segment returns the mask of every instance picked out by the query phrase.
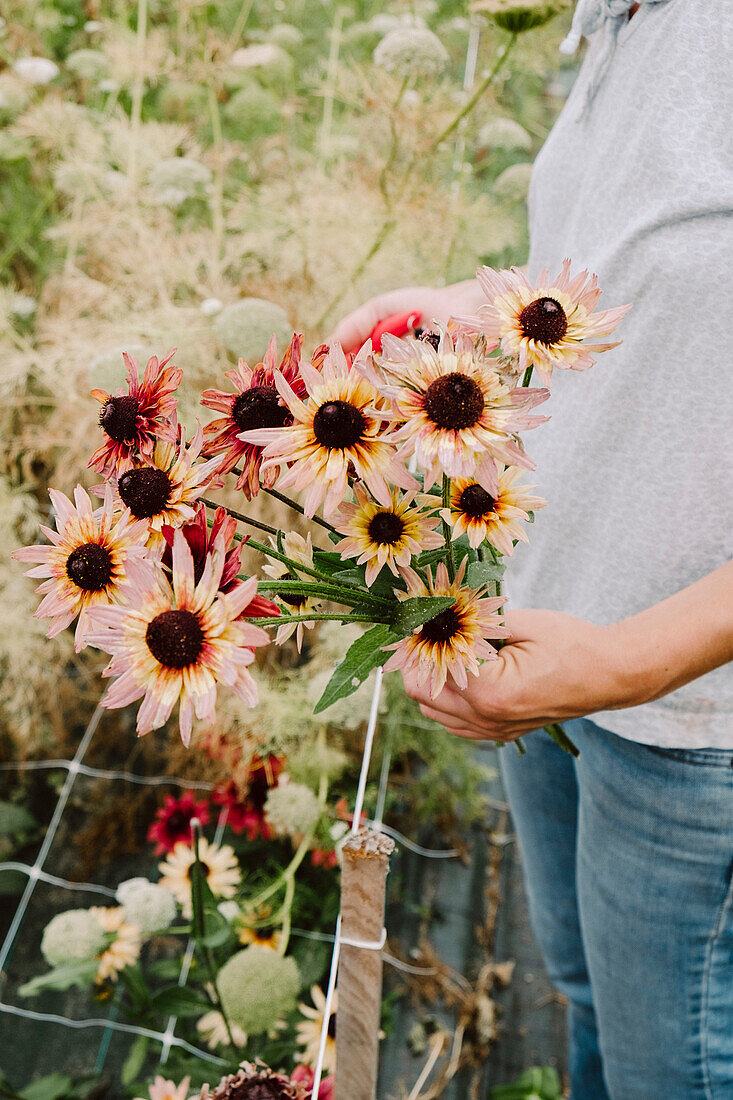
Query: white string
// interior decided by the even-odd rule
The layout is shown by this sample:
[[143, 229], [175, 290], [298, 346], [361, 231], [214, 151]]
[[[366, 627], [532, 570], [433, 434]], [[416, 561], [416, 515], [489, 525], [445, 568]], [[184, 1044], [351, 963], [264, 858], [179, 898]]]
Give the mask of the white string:
[[101, 769], [97, 769], [72, 761], [60, 759], [50, 760], [1, 763], [0, 770], [30, 771], [35, 770], [69, 769], [73, 767], [76, 772], [87, 777], [114, 780], [120, 780], [140, 785], [159, 786], [168, 784], [204, 790], [210, 790], [214, 789], [214, 784], [202, 781], [194, 781], [181, 777], [158, 776], [154, 777], [141, 776], [131, 772]]
[[104, 708], [98, 704], [87, 726], [73, 759], [70, 764], [50, 823], [34, 864], [30, 871], [28, 881], [10, 925], [0, 952], [0, 974], [3, 973], [17, 934], [24, 917], [50, 849], [57, 832], [67, 803], [76, 779], [80, 765], [98, 725]]
[[[47, 1023], [53, 1023], [73, 1029], [80, 1029], [98, 1027], [133, 1035], [146, 1037], [161, 1043], [166, 1039], [163, 1033], [140, 1027], [102, 1018], [94, 1018], [77, 1020], [53, 1014], [37, 1012], [0, 1002], [0, 1012], [26, 1019]], [[215, 1064], [225, 1066], [228, 1062], [179, 1038], [173, 1036], [171, 1043], [193, 1055]]]
[[386, 942], [387, 934], [386, 928], [383, 927], [381, 936], [379, 940], [371, 941], [366, 941], [349, 938], [339, 935], [340, 944], [360, 949], [379, 951], [381, 952]]
[[0, 871], [17, 871], [27, 874], [30, 879], [40, 880], [45, 883], [58, 886], [69, 890], [97, 893], [116, 899], [116, 892], [107, 887], [91, 883], [70, 881], [47, 873], [34, 866], [19, 862], [7, 861], [0, 863]]

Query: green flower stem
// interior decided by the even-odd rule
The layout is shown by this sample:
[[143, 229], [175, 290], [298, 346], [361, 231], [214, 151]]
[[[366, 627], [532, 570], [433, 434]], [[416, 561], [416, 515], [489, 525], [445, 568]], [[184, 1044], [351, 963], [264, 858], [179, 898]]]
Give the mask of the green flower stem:
[[[303, 573], [325, 582], [329, 585], [334, 585], [333, 578], [329, 573], [293, 560], [284, 554], [253, 539], [249, 539], [247, 545], [269, 557], [279, 561], [288, 566], [289, 570], [299, 573]], [[378, 597], [357, 583], [342, 580], [337, 583], [342, 590], [352, 590], [360, 596], [360, 602], [368, 602], [377, 605], [383, 605], [391, 603], [382, 597]]]
[[576, 757], [579, 757], [579, 751], [575, 745], [565, 732], [562, 726], [556, 723], [552, 723], [544, 727], [545, 730], [560, 748]]
[[[262, 491], [283, 503], [301, 515], [305, 516], [304, 508], [296, 502], [285, 496], [274, 489], [266, 488], [262, 487]], [[315, 523], [332, 533], [338, 533], [334, 527], [317, 515], [308, 518]]]
[[[442, 530], [445, 542], [447, 565], [450, 581], [453, 582], [455, 578], [455, 562], [451, 534], [452, 534], [450, 525], [445, 519], [441, 517]], [[450, 509], [450, 479], [443, 473], [442, 488], [442, 503], [443, 509]]]
[[[260, 521], [251, 518], [230, 508], [226, 507], [225, 509], [229, 515], [241, 522], [251, 526], [266, 533], [277, 535], [277, 529]], [[205, 498], [201, 498], [203, 504], [212, 509], [217, 509], [224, 506]]]
[[490, 72], [479, 85], [463, 108], [443, 130], [431, 145], [425, 157], [429, 158], [436, 152], [438, 148], [456, 129], [464, 118], [467, 117], [491, 85], [516, 42], [518, 36], [515, 31], [511, 36], [505, 48], [497, 58]]
[[374, 624], [390, 622], [389, 618], [383, 615], [379, 617], [376, 612], [371, 615], [360, 614], [356, 615], [347, 613], [339, 614], [332, 614], [317, 612], [312, 612], [305, 614], [276, 616], [270, 617], [243, 617], [240, 621], [248, 622], [260, 626], [274, 626], [292, 623], [318, 621], [362, 622]]
[[211, 999], [222, 1017], [232, 1051], [235, 1055], [237, 1051], [230, 1023], [221, 998], [216, 980], [217, 970], [212, 950], [202, 942], [206, 934], [206, 922], [202, 886], [205, 876], [199, 855], [200, 823], [194, 817], [191, 821], [195, 865], [197, 869], [196, 873], [192, 876], [191, 887], [193, 917], [192, 926], [195, 944], [202, 958], [214, 995]]
[[509, 41], [487, 76], [464, 106], [431, 144], [427, 151], [422, 151], [411, 158], [404, 172], [401, 184], [395, 191], [387, 205], [385, 216], [368, 250], [343, 282], [342, 286], [330, 300], [315, 322], [315, 328], [319, 329], [343, 298], [346, 292], [362, 274], [371, 260], [381, 248], [397, 226], [398, 220], [394, 214], [394, 207], [404, 193], [413, 176], [414, 171], [419, 163], [424, 163], [435, 154], [441, 143], [449, 137], [471, 111], [493, 82], [513, 47], [517, 37], [513, 32]]
[[[336, 585], [317, 584], [297, 580], [276, 579], [258, 582], [258, 592], [280, 594], [291, 594], [317, 597], [338, 603], [343, 603], [349, 606], [358, 606], [364, 604], [364, 595], [352, 588], [346, 589]], [[370, 594], [372, 602], [382, 604], [386, 608], [390, 606], [390, 602], [379, 597], [374, 597]]]

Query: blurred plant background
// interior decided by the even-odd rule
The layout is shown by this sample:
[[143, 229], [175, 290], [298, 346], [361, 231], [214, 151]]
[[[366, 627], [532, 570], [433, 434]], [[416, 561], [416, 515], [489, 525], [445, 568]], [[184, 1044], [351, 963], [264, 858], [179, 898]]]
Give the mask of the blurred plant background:
[[[178, 347], [176, 363], [184, 369], [180, 415], [192, 427], [201, 388], [218, 385], [238, 355], [256, 363], [274, 331], [280, 343], [301, 330], [309, 354], [344, 313], [377, 292], [410, 283], [441, 284], [471, 277], [480, 263], [503, 267], [527, 259], [526, 195], [531, 164], [566, 96], [574, 72], [556, 51], [569, 20], [566, 13], [517, 38], [490, 17], [506, 0], [472, 11], [464, 0], [217, 0], [4, 0], [0, 25], [0, 571], [0, 763], [0, 859], [32, 862], [64, 776], [57, 770], [17, 771], [16, 764], [71, 756], [99, 697], [102, 660], [89, 650], [75, 656], [69, 633], [50, 641], [33, 615], [38, 599], [10, 553], [36, 539], [37, 525], [48, 517], [48, 485], [67, 491], [96, 481], [85, 465], [98, 437], [91, 387], [113, 389], [123, 381], [122, 349], [143, 359]], [[92, 765], [226, 785], [236, 766], [269, 754], [286, 759], [295, 779], [317, 791], [321, 770], [309, 766], [324, 727], [337, 764], [329, 780], [329, 804], [352, 803], [367, 711], [356, 703], [324, 723], [304, 717], [343, 647], [315, 631], [300, 656], [291, 647], [263, 656], [258, 672], [263, 704], [253, 713], [230, 703], [216, 731], [217, 752], [207, 740], [182, 751], [175, 732], [137, 742], [128, 716], [109, 712], [86, 760]], [[391, 684], [379, 729], [392, 766], [385, 820], [437, 847], [455, 846], [469, 865], [487, 852], [473, 842], [486, 819], [490, 772], [469, 749], [425, 722]], [[71, 799], [54, 873], [109, 884], [156, 867], [146, 834], [167, 789], [86, 781]], [[17, 1048], [0, 1062], [16, 1086], [26, 1085], [34, 1071], [86, 1074], [100, 1068], [99, 1035], [73, 1034], [63, 1066], [28, 1053], [41, 1034], [27, 1027]], [[470, 1011], [447, 982], [394, 984], [386, 1004], [385, 1031], [402, 1000], [415, 1005], [423, 1036], [411, 1031], [414, 1057], [429, 1049], [431, 1004], [442, 997], [452, 1011]], [[44, 886], [29, 915], [30, 947], [16, 946], [14, 968], [20, 981], [38, 972], [40, 931], [54, 912], [69, 907], [69, 898]], [[312, 863], [299, 920], [330, 928], [337, 903], [337, 871]], [[134, 1080], [144, 1077], [145, 1055], [128, 1070], [124, 1087], [115, 1073], [130, 1051], [121, 1047], [110, 1076], [39, 1093], [37, 1099], [81, 1095], [134, 1095]], [[471, 1002], [474, 1066], [497, 1035], [483, 1001], [491, 987], [484, 970]], [[406, 899], [425, 931], [437, 917], [411, 884], [409, 867], [398, 864], [392, 877], [392, 905]], [[26, 880], [21, 871], [0, 871], [3, 932]], [[247, 848], [243, 841], [236, 850], [244, 871], [287, 860], [284, 849]], [[492, 83], [459, 125], [452, 125], [488, 73]], [[306, 985], [322, 981], [328, 959], [308, 963]], [[48, 1003], [93, 1016], [78, 995]], [[366, 805], [375, 809], [381, 757], [378, 752]], [[319, 915], [312, 913], [313, 890], [327, 899]]]

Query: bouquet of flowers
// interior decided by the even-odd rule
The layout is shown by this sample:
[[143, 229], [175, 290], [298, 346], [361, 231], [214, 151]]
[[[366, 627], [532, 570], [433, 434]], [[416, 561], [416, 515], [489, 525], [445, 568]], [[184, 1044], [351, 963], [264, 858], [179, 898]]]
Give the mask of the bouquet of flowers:
[[[110, 654], [104, 706], [121, 707], [142, 699], [136, 721], [139, 736], [165, 724], [178, 702], [180, 734], [188, 745], [195, 716], [204, 725], [214, 722], [218, 684], [228, 686], [248, 705], [256, 704], [256, 685], [247, 669], [274, 629], [277, 645], [295, 635], [297, 646], [318, 619], [362, 624], [364, 630], [340, 661], [315, 708], [318, 713], [357, 689], [373, 668], [413, 670], [435, 698], [450, 676], [460, 687], [496, 654], [508, 632], [501, 618], [503, 561], [526, 536], [525, 526], [544, 503], [521, 479], [534, 465], [520, 436], [548, 418], [533, 411], [547, 400], [553, 369], [583, 370], [594, 364], [593, 354], [617, 345], [605, 342], [629, 307], [595, 311], [600, 289], [586, 270], [572, 277], [568, 260], [554, 280], [543, 270], [534, 287], [522, 272], [481, 269], [477, 275], [488, 299], [475, 318], [457, 318], [416, 335], [383, 335], [379, 353], [368, 342], [352, 359], [337, 344], [321, 345], [307, 361], [297, 334], [279, 359], [274, 337], [261, 364], [229, 370], [230, 390], [205, 389], [201, 404], [221, 414], [191, 437], [178, 421], [175, 392], [183, 375], [169, 356], [150, 359], [140, 380], [137, 361], [127, 356], [128, 389], [91, 392], [100, 403], [101, 442], [88, 463], [104, 480], [94, 490], [102, 502], [97, 508], [81, 485], [70, 499], [51, 488], [56, 528], [42, 527], [49, 543], [20, 549], [15, 557], [33, 563], [28, 575], [42, 579], [38, 616], [50, 618], [49, 637], [76, 621], [76, 648], [92, 645]], [[264, 492], [313, 523], [308, 535], [276, 528], [242, 512], [220, 507], [205, 497], [232, 474], [245, 502]], [[264, 557], [261, 578], [241, 574], [243, 544]], [[558, 726], [552, 735], [566, 750], [573, 748]], [[268, 541], [257, 541], [246, 529], [263, 532]], [[543, 386], [530, 386], [535, 369]]]

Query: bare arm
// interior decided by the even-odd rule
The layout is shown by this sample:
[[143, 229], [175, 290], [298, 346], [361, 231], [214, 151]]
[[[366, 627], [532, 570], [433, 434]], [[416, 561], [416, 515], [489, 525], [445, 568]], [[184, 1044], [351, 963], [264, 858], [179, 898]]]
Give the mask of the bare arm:
[[464, 692], [449, 686], [432, 702], [412, 679], [406, 679], [407, 692], [419, 701], [423, 712], [460, 736], [509, 740], [540, 726], [609, 709], [622, 709], [655, 700], [733, 659], [733, 561], [665, 600], [621, 622], [601, 627], [558, 612], [535, 610], [509, 612], [506, 617], [512, 636], [495, 661], [486, 662]]

